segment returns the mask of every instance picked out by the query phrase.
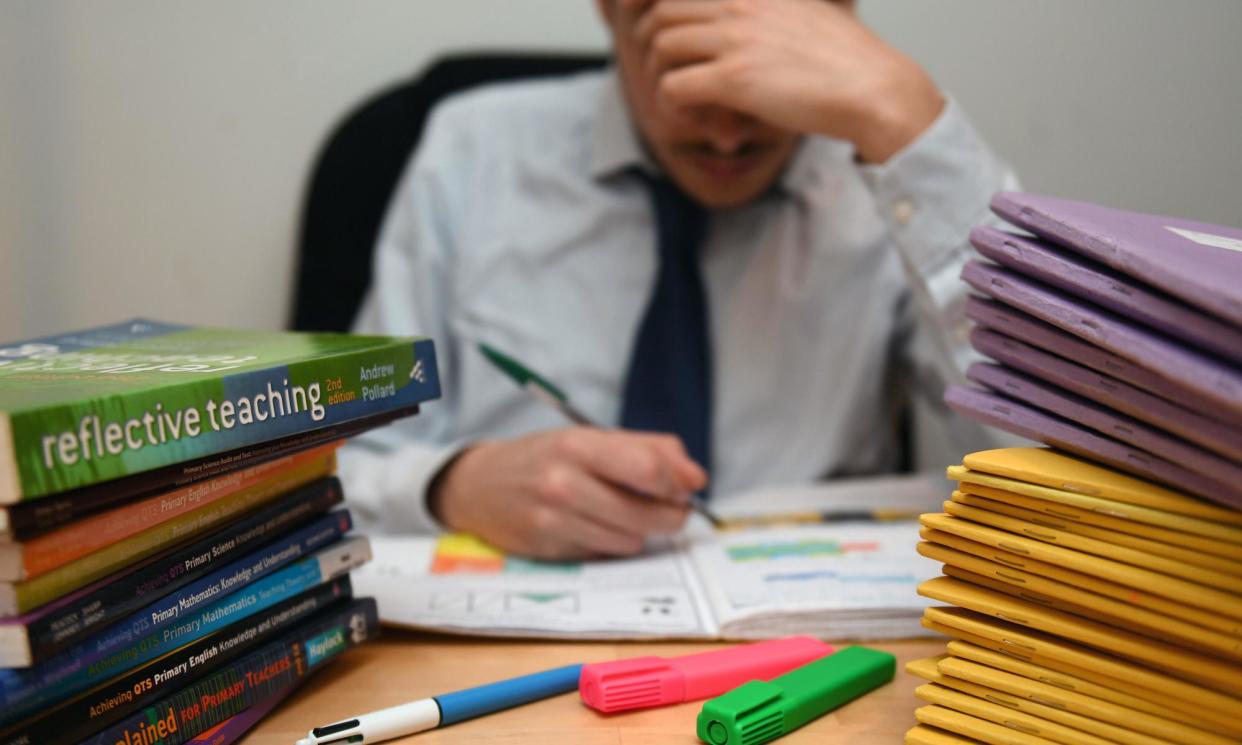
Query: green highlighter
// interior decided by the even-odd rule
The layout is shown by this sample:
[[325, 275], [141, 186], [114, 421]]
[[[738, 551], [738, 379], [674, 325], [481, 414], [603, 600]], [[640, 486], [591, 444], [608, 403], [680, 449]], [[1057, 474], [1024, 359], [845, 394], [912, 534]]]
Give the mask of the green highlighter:
[[704, 704], [697, 721], [697, 737], [711, 745], [758, 745], [785, 735], [830, 711], [892, 680], [895, 674], [896, 658], [892, 654], [859, 646], [850, 646], [798, 668], [769, 682], [751, 681]]

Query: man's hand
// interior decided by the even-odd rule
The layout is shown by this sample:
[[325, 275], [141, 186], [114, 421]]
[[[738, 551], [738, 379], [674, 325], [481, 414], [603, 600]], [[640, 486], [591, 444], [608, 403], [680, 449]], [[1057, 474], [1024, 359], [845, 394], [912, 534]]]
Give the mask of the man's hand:
[[668, 435], [572, 428], [504, 440], [483, 442], [465, 451], [439, 476], [430, 496], [431, 511], [449, 528], [472, 533], [504, 550], [537, 558], [557, 560], [590, 557], [632, 555], [642, 550], [647, 535], [676, 532], [687, 520], [689, 495], [706, 485], [706, 472], [690, 459], [678, 438]]
[[858, 20], [849, 6], [823, 0], [621, 0], [624, 11], [638, 15], [634, 30], [649, 67], [660, 75], [659, 92], [670, 104], [683, 107], [718, 106], [737, 111], [784, 129], [853, 141], [863, 161], [882, 163], [928, 128], [943, 108], [943, 99], [933, 81], [917, 63], [881, 40]]

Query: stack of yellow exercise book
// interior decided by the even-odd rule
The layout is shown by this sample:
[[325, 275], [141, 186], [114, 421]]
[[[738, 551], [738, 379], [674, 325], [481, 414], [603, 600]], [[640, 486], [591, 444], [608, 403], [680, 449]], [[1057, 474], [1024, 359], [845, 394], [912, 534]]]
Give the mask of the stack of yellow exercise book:
[[926, 609], [922, 625], [951, 638], [945, 655], [911, 662], [906, 670], [927, 681], [915, 693], [928, 704], [915, 712], [919, 724], [906, 735], [907, 744], [966, 743], [1101, 745], [1109, 743], [1211, 745], [1242, 742], [1242, 512], [1188, 496], [1046, 448], [1011, 448], [974, 453], [947, 471], [957, 487], [941, 513], [922, 515], [920, 554], [944, 563], [944, 575], [921, 584], [920, 594], [948, 605]]

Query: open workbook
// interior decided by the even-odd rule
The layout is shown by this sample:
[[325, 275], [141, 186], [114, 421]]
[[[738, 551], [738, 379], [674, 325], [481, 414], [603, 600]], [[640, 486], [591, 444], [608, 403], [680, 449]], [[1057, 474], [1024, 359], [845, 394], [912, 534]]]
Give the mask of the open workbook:
[[505, 556], [465, 536], [372, 538], [374, 561], [354, 573], [356, 591], [377, 597], [382, 621], [396, 625], [460, 633], [534, 637], [613, 638], [710, 638], [755, 639], [805, 633], [824, 638], [880, 639], [926, 635], [918, 620], [929, 601], [918, 596], [916, 587], [939, 572], [937, 564], [917, 554], [918, 526], [915, 522], [855, 522], [732, 531], [683, 536], [638, 558], [566, 564], [537, 563]]

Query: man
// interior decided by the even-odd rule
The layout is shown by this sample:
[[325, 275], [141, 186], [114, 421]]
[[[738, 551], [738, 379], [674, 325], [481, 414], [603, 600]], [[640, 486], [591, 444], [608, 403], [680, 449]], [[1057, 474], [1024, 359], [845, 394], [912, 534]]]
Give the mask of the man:
[[[633, 554], [649, 535], [676, 531], [686, 519], [689, 494], [710, 487], [713, 501], [739, 500], [749, 487], [893, 470], [901, 454], [893, 414], [902, 402], [898, 374], [909, 370], [933, 400], [968, 357], [957, 274], [967, 254], [966, 232], [986, 217], [988, 197], [1013, 181], [958, 111], [915, 62], [884, 43], [859, 22], [852, 3], [823, 0], [598, 0], [615, 46], [615, 71], [479, 89], [440, 105], [390, 207], [376, 258], [375, 283], [356, 328], [361, 333], [426, 333], [437, 341], [446, 396], [419, 416], [349, 447], [341, 464], [354, 505], [392, 530], [465, 529], [509, 551], [545, 558]], [[495, 345], [560, 385], [595, 420], [625, 429], [568, 428], [558, 414], [509, 382], [476, 351], [479, 341]], [[696, 224], [692, 201], [711, 212]], [[959, 453], [977, 443], [948, 442]]]

